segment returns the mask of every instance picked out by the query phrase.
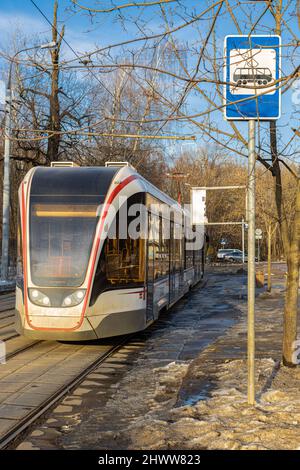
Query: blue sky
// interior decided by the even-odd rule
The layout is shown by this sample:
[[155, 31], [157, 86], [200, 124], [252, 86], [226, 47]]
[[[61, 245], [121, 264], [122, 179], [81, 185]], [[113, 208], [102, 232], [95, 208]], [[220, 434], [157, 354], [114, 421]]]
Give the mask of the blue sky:
[[[29, 0], [2, 0], [0, 4], [0, 41], [5, 45], [10, 39], [13, 30], [20, 29], [26, 35], [30, 36], [34, 34], [46, 38], [51, 36], [50, 30], [50, 26]], [[87, 51], [94, 47], [95, 43], [99, 43], [99, 31], [93, 31], [87, 19], [79, 14], [75, 15], [64, 10], [71, 4], [70, 0], [60, 0], [59, 5], [59, 19], [66, 24], [66, 37], [72, 46], [77, 51]], [[53, 2], [50, 0], [36, 0], [36, 3], [51, 21], [53, 12]], [[105, 23], [101, 30], [101, 40], [102, 42], [111, 29], [109, 24]]]
[[[67, 7], [71, 5], [71, 0], [59, 0], [59, 17], [66, 25], [66, 39], [78, 54], [93, 50], [97, 46], [103, 46], [140, 35], [138, 31], [129, 20], [137, 15], [137, 9], [127, 10], [127, 22], [122, 26], [116, 19], [116, 15], [106, 14], [97, 16], [97, 24], [91, 24], [88, 16], [80, 13], [74, 15], [71, 11], [66, 11]], [[35, 8], [29, 0], [1, 0], [0, 7], [0, 49], [8, 51], [12, 40], [13, 31], [19, 30], [29, 38], [35, 36], [44, 42], [50, 39], [50, 27], [42, 16]], [[284, 141], [288, 140], [291, 135], [290, 127], [294, 118], [294, 127], [296, 127], [297, 121], [292, 100], [293, 90], [283, 95], [283, 114], [281, 120], [278, 122]], [[221, 56], [223, 52], [223, 39], [226, 34], [236, 34], [237, 32], [233, 23], [228, 14], [223, 14], [218, 20], [216, 31], [216, 40]], [[176, 35], [177, 40], [185, 42], [189, 41], [196, 47], [201, 45], [202, 31], [202, 25], [200, 20], [193, 28], [184, 29]], [[245, 22], [245, 13], [251, 12], [254, 20], [258, 18], [264, 7], [265, 3], [256, 6], [244, 4], [241, 9], [234, 10], [244, 34], [249, 32], [248, 26]], [[155, 32], [161, 30], [162, 20], [158, 17], [156, 8], [146, 9], [143, 14], [148, 23], [149, 29]], [[199, 112], [207, 107], [207, 103], [198, 96], [191, 94], [187, 102], [187, 109], [189, 113]], [[259, 23], [256, 33], [269, 33], [274, 24], [272, 16], [267, 13]], [[213, 3], [208, 0], [195, 1], [187, 0], [182, 2], [189, 10], [193, 10], [199, 13], [204, 6]], [[36, 0], [36, 2], [49, 19], [52, 19], [53, 0]], [[229, 130], [228, 125], [224, 122], [220, 111], [212, 114], [215, 125], [223, 129]], [[289, 25], [296, 34], [300, 33], [297, 23], [296, 18], [288, 18]], [[291, 71], [291, 65], [288, 57], [283, 57], [282, 64], [283, 72]], [[183, 131], [197, 134], [197, 130], [185, 125], [180, 125]], [[67, 58], [71, 58], [75, 55], [64, 45], [64, 53]], [[95, 0], [82, 0], [81, 4], [95, 6]], [[246, 136], [246, 123], [238, 123], [239, 128]], [[175, 25], [181, 22], [178, 16], [174, 21]], [[235, 5], [236, 1], [230, 0], [231, 5]], [[4, 66], [0, 60], [0, 69]], [[115, 3], [123, 3], [119, 0]], [[288, 40], [287, 36], [283, 41]]]

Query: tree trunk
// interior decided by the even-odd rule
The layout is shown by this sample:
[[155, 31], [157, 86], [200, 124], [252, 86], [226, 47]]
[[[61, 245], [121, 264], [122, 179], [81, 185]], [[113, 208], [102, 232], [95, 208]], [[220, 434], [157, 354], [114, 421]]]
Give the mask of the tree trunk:
[[56, 161], [58, 158], [60, 142], [60, 136], [59, 132], [61, 131], [60, 109], [59, 94], [59, 60], [61, 43], [64, 35], [64, 27], [59, 35], [57, 28], [57, 12], [58, 4], [55, 0], [54, 7], [52, 35], [52, 40], [58, 45], [51, 52], [52, 69], [51, 76], [51, 90], [50, 103], [49, 130], [56, 132], [48, 138], [47, 157], [47, 161], [48, 165], [52, 161]]
[[297, 365], [293, 362], [293, 354], [295, 347], [295, 342], [297, 338], [297, 325], [298, 303], [299, 273], [299, 256], [300, 212], [300, 183], [298, 179], [297, 186], [297, 190], [295, 216], [294, 222], [292, 228], [292, 238], [289, 251], [289, 254], [287, 258], [287, 280], [285, 300], [284, 313], [283, 345], [283, 364], [290, 367]]
[[288, 258], [289, 249], [290, 245], [288, 225], [285, 210], [283, 196], [281, 172], [277, 147], [277, 129], [275, 121], [270, 121], [270, 142], [272, 162], [272, 174], [274, 178], [275, 188], [275, 199], [277, 211], [279, 226], [284, 250], [286, 258]]
[[[58, 89], [58, 67], [56, 63], [53, 68], [51, 76], [52, 82], [51, 87], [50, 110], [50, 130], [56, 132], [60, 132], [59, 106]], [[60, 134], [55, 134], [50, 136], [48, 140], [47, 157], [48, 162], [57, 160], [60, 142]]]
[[299, 244], [300, 222], [300, 189], [299, 178], [297, 181], [297, 189], [295, 215], [290, 232], [287, 221], [284, 205], [282, 190], [281, 170], [277, 148], [277, 143], [276, 122], [270, 121], [270, 138], [272, 162], [272, 171], [275, 181], [275, 196], [280, 232], [283, 244], [285, 255], [287, 262], [287, 279], [285, 299], [284, 312], [283, 343], [283, 364], [290, 367], [296, 366], [293, 362], [293, 354], [297, 332], [298, 296], [299, 274]]

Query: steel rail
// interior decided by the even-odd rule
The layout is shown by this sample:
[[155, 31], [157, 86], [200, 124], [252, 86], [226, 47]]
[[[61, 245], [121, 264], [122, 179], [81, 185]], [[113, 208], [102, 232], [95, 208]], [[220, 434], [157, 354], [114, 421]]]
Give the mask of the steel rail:
[[66, 384], [61, 387], [34, 410], [21, 420], [13, 427], [0, 437], [0, 449], [6, 448], [24, 432], [39, 418], [44, 414], [68, 393], [72, 389], [84, 380], [88, 374], [89, 374], [109, 358], [117, 351], [126, 344], [133, 335], [128, 335], [120, 342], [114, 345], [107, 351], [99, 357], [75, 377], [73, 378]]
[[[28, 344], [22, 347], [22, 346], [11, 352], [6, 355], [6, 360], [10, 359], [21, 353], [26, 351], [43, 342], [43, 340], [38, 340], [30, 344]], [[0, 383], [1, 385], [1, 381]]]

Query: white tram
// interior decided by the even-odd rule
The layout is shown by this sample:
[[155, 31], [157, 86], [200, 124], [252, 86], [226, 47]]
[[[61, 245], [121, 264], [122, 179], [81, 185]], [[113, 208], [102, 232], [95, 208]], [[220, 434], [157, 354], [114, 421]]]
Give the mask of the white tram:
[[[22, 181], [19, 191], [18, 265], [16, 295], [16, 329], [21, 334], [35, 339], [72, 340], [90, 340], [135, 332], [144, 329], [158, 318], [160, 310], [171, 306], [202, 278], [204, 266], [204, 233], [201, 234], [201, 247], [187, 250], [184, 228], [187, 218], [181, 206], [146, 180], [127, 164], [111, 163], [103, 167], [81, 167], [69, 166], [37, 167], [30, 170]], [[131, 237], [129, 227], [134, 218], [130, 211], [134, 204], [142, 204], [146, 207], [147, 233], [139, 237]], [[120, 225], [125, 223], [125, 236], [120, 236]], [[172, 206], [172, 211], [168, 213], [163, 208]], [[125, 201], [127, 205], [124, 218], [123, 212]]]

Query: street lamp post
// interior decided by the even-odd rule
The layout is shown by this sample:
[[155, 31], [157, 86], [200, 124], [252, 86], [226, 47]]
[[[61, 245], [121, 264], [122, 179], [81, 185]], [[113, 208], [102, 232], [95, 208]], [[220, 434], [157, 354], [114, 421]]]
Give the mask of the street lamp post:
[[12, 104], [12, 68], [17, 56], [21, 53], [36, 49], [43, 49], [56, 47], [56, 43], [54, 41], [49, 43], [31, 47], [20, 50], [15, 53], [10, 63], [8, 81], [6, 89], [5, 102], [5, 127], [4, 125], [5, 133], [4, 151], [3, 168], [3, 190], [2, 213], [2, 245], [1, 268], [1, 276], [2, 280], [8, 280], [9, 256], [9, 246], [10, 224], [10, 164], [11, 142], [11, 136], [12, 130], [11, 126]]

